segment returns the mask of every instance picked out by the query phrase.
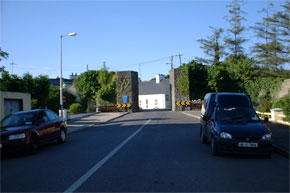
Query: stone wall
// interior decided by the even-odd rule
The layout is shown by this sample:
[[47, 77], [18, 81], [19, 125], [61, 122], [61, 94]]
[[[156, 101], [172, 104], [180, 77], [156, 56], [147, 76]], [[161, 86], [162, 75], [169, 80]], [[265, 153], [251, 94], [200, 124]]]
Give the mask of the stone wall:
[[[172, 69], [170, 72], [170, 81], [172, 92], [171, 90], [172, 96], [172, 111], [181, 111], [186, 109], [188, 107], [181, 106], [176, 105], [177, 101], [189, 101], [190, 99], [190, 95], [188, 94], [180, 94], [177, 88], [177, 83], [180, 78], [181, 78], [182, 72], [180, 68], [176, 68], [178, 69]], [[186, 77], [184, 77], [182, 78], [186, 78]], [[189, 84], [188, 85], [189, 87]]]
[[278, 94], [277, 97], [280, 98], [284, 97], [285, 95], [290, 94], [290, 79], [286, 79], [282, 84], [281, 89]]
[[138, 99], [139, 91], [138, 77], [138, 73], [133, 71], [119, 71], [121, 72], [117, 72], [117, 103], [120, 104], [123, 102], [122, 99], [123, 96], [128, 96], [128, 103], [130, 103], [132, 105], [130, 110], [131, 112], [135, 112], [139, 111], [139, 103]]

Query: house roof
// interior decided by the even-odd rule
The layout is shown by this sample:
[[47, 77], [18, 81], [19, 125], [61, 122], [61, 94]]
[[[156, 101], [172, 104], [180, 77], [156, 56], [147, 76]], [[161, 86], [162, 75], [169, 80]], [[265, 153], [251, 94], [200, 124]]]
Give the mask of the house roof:
[[[53, 86], [58, 87], [60, 84], [60, 79], [58, 78], [54, 78], [56, 79], [49, 79], [50, 82]], [[64, 79], [63, 77], [63, 84], [69, 84], [69, 85], [73, 83], [73, 80], [71, 79]]]
[[170, 84], [169, 79], [163, 79], [165, 80], [161, 80], [160, 83], [157, 84], [155, 80], [148, 81], [144, 82], [139, 82], [139, 95], [159, 94], [166, 94], [169, 88], [170, 88]]

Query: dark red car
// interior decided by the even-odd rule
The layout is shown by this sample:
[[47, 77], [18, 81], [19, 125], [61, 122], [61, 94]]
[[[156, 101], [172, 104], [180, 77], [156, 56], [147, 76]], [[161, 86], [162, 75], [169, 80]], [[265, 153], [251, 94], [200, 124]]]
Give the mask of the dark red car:
[[0, 144], [1, 151], [9, 151], [26, 149], [32, 153], [37, 153], [40, 145], [48, 142], [49, 141], [56, 140], [60, 143], [64, 143], [66, 140], [66, 136], [67, 130], [66, 125], [63, 119], [59, 117], [56, 113], [48, 109], [36, 109], [38, 110], [23, 111], [14, 113], [6, 117], [1, 121], [0, 132], [1, 139]]

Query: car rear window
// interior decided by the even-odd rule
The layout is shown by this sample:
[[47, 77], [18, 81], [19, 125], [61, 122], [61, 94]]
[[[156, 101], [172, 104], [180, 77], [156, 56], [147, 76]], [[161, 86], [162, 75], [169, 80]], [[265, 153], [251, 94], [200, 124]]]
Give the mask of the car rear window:
[[218, 95], [217, 101], [219, 105], [219, 106], [230, 107], [252, 107], [251, 102], [248, 96], [244, 95]]

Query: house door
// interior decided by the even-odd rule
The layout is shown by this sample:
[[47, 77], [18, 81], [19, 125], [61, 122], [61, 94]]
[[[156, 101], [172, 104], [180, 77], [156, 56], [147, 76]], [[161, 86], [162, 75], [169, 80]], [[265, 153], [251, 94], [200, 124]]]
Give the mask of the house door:
[[23, 109], [23, 101], [20, 99], [4, 99], [4, 110], [5, 116], [6, 116], [15, 112], [22, 111]]

